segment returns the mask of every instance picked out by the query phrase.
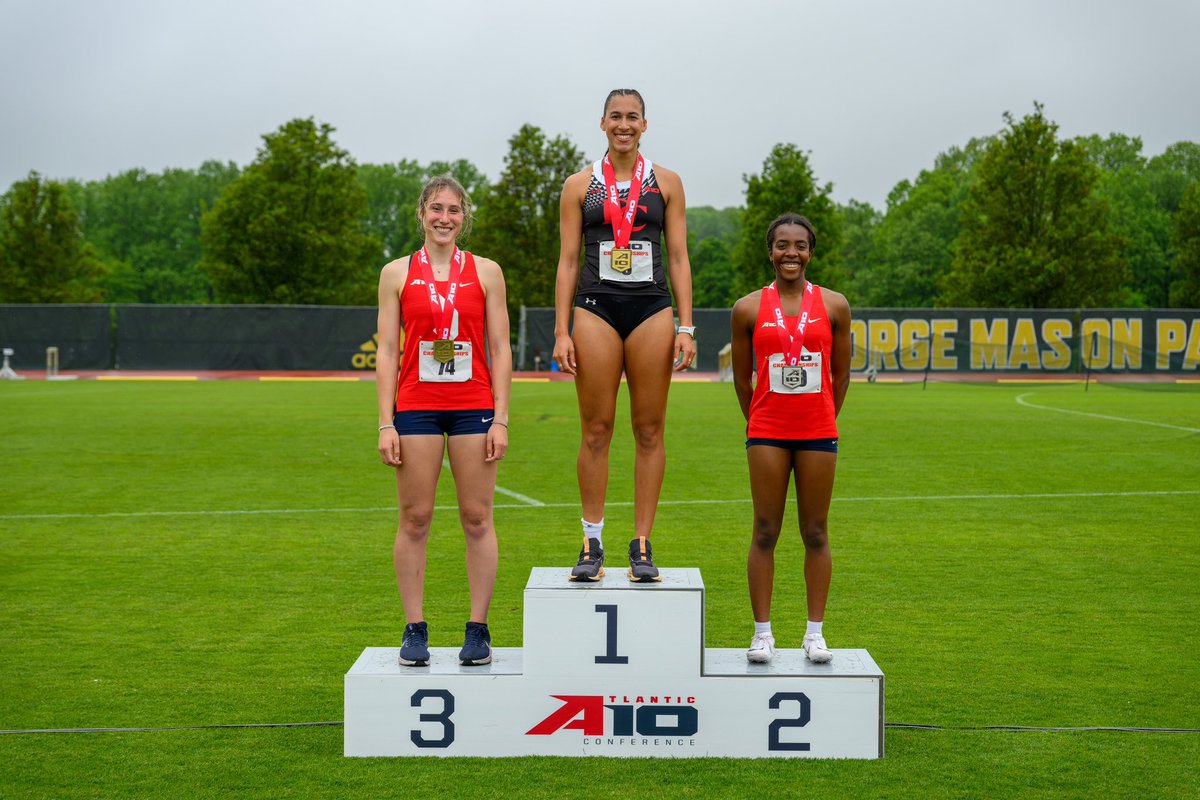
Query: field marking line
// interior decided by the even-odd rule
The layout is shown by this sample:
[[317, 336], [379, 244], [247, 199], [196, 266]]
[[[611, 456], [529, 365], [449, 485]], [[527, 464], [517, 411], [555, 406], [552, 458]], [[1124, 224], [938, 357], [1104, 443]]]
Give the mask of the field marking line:
[[[509, 489], [503, 487], [497, 484], [495, 488], [496, 492], [512, 498], [532, 507], [541, 507], [546, 505], [535, 499]], [[448, 458], [443, 458], [443, 467], [452, 471]], [[508, 506], [493, 506], [496, 507], [510, 507]]]
[[[87, 513], [2, 514], [0, 520], [130, 518], [188, 516], [240, 516], [356, 513], [395, 513], [397, 509], [393, 506], [376, 507], [342, 507], [324, 508], [151, 511]], [[900, 496], [853, 497], [833, 497], [834, 503], [891, 502], [1020, 500], [1176, 496], [1200, 496], [1200, 489], [1194, 490], [1160, 490], [1103, 492], [1047, 493], [1024, 493]], [[659, 506], [751, 504], [751, 497], [732, 499], [664, 500], [659, 502]], [[493, 508], [513, 510], [577, 508], [580, 503], [573, 501], [560, 503], [516, 504], [496, 504]], [[610, 507], [631, 507], [635, 504], [630, 501], [618, 502], [611, 501], [605, 504]], [[457, 505], [435, 506], [436, 511], [452, 511], [457, 509]]]
[[1100, 419], [1167, 428], [1192, 433], [1200, 433], [1200, 428], [1195, 428], [1137, 419], [1120, 417], [1040, 405], [1024, 400], [1036, 393], [1029, 392], [1017, 396], [1016, 400], [1017, 404], [1033, 409], [1046, 410]]

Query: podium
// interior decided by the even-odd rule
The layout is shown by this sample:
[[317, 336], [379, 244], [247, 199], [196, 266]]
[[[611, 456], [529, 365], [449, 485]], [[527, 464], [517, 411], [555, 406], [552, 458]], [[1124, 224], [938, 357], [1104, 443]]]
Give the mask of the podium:
[[460, 666], [456, 648], [432, 648], [428, 667], [400, 667], [397, 647], [367, 647], [344, 677], [345, 756], [520, 756], [717, 757], [882, 758], [884, 749], [884, 675], [865, 649], [835, 649], [830, 664], [808, 663], [801, 649], [778, 649], [771, 664], [748, 664], [743, 648], [704, 648], [704, 587], [698, 569], [661, 569], [661, 583], [630, 583], [623, 569], [609, 569], [601, 582], [570, 583], [567, 568], [533, 568], [524, 593], [524, 647], [494, 647], [491, 665]]

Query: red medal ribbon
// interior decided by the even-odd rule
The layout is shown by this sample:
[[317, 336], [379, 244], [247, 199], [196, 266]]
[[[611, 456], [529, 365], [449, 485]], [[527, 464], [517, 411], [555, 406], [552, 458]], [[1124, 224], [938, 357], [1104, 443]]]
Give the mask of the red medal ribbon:
[[627, 248], [630, 242], [637, 205], [641, 193], [644, 168], [644, 159], [639, 152], [628, 192], [626, 208], [622, 209], [615, 178], [615, 171], [607, 152], [602, 162], [603, 176], [607, 195], [606, 202], [610, 208], [609, 216], [613, 229], [615, 248]]
[[416, 258], [420, 278], [425, 281], [429, 292], [433, 323], [434, 339], [449, 339], [455, 311], [454, 302], [461, 274], [462, 260], [462, 253], [456, 246], [452, 255], [447, 296], [444, 303], [441, 302], [436, 286], [432, 267], [426, 249], [422, 247]]
[[814, 294], [811, 282], [805, 281], [800, 315], [796, 320], [796, 327], [790, 331], [787, 327], [787, 319], [783, 314], [778, 291], [774, 281], [763, 289], [764, 295], [774, 316], [781, 347], [781, 352], [785, 357], [785, 366], [794, 366], [799, 364], [803, 346], [805, 330]]

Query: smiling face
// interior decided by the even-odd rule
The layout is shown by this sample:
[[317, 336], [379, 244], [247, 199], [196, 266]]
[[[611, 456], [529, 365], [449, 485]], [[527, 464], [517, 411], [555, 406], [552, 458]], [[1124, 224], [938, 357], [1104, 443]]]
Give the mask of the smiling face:
[[453, 188], [445, 187], [435, 192], [420, 209], [419, 216], [427, 242], [431, 242], [446, 246], [453, 245], [463, 227], [465, 214], [463, 198]]
[[795, 281], [801, 279], [812, 256], [812, 241], [808, 229], [798, 223], [786, 223], [778, 226], [773, 231], [769, 255], [774, 266], [777, 278], [784, 281]]
[[646, 130], [647, 124], [644, 114], [644, 107], [639, 97], [635, 95], [618, 95], [611, 97], [606, 106], [604, 116], [601, 121], [601, 130], [606, 133], [610, 152], [623, 154], [636, 152], [641, 135]]

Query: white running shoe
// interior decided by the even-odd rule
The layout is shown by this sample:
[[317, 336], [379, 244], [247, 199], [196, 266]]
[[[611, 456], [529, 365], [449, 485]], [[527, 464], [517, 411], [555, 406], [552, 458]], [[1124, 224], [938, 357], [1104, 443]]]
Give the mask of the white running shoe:
[[750, 646], [746, 654], [749, 662], [754, 663], [768, 663], [772, 660], [775, 650], [775, 640], [771, 634], [763, 633], [759, 633], [754, 635]]
[[806, 635], [803, 641], [803, 646], [807, 659], [815, 663], [827, 663], [831, 661], [833, 657], [833, 652], [828, 648], [823, 636], [819, 634], [813, 634], [811, 635]]

